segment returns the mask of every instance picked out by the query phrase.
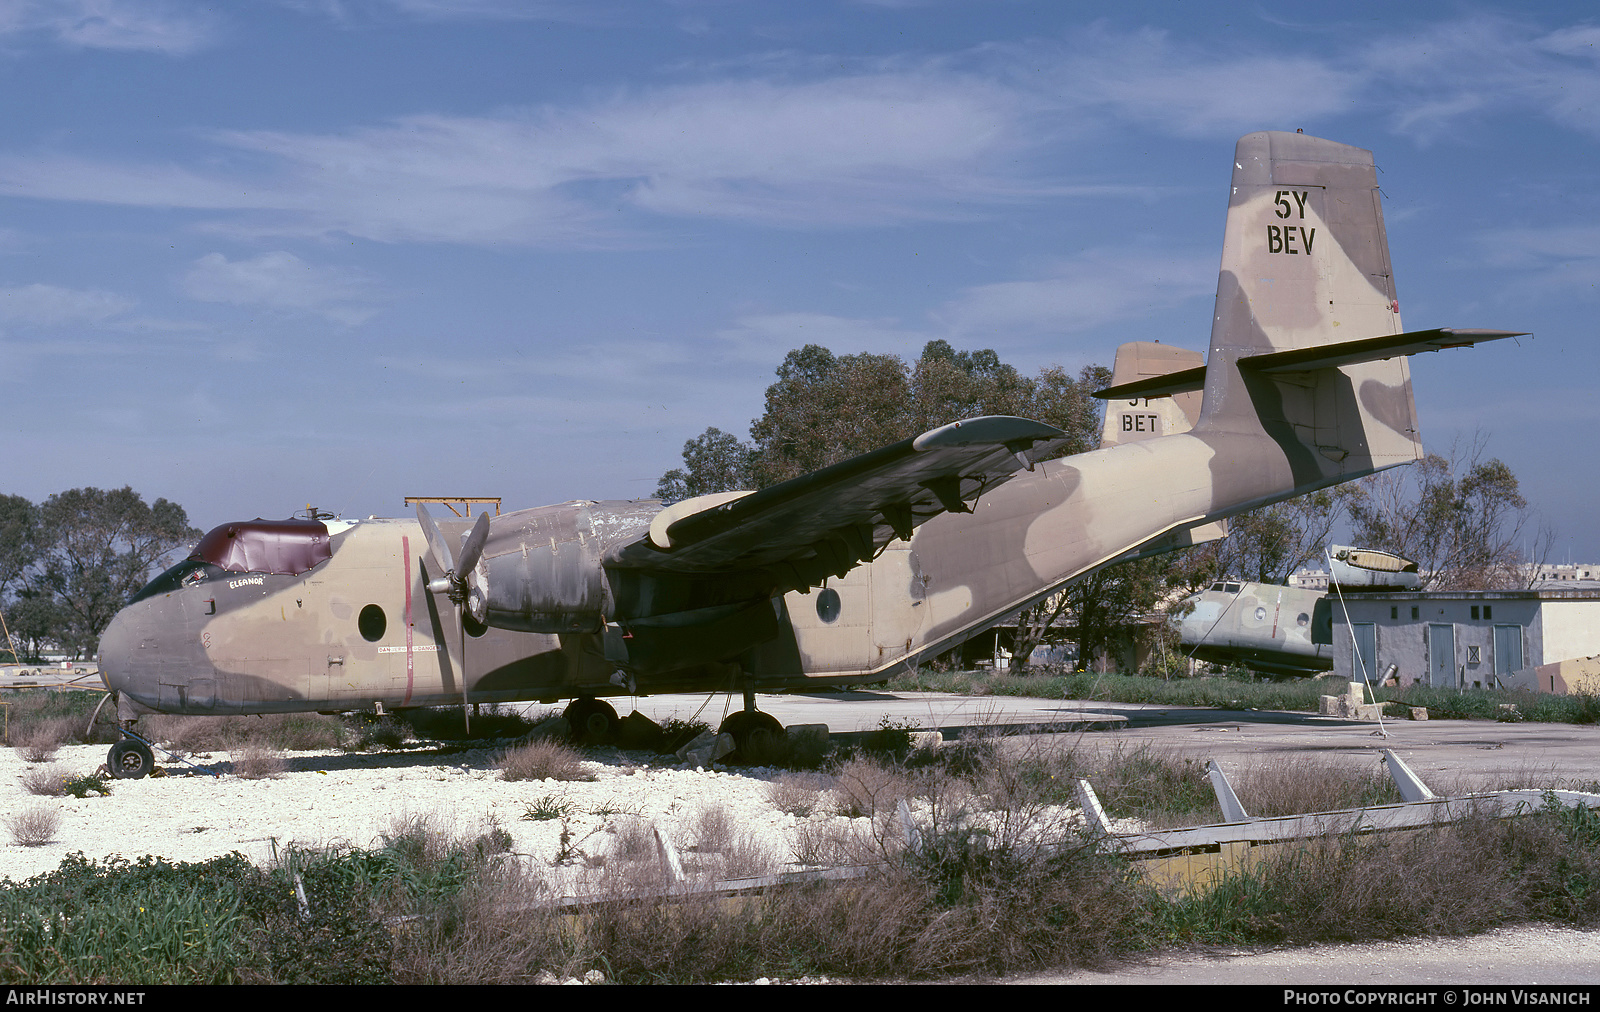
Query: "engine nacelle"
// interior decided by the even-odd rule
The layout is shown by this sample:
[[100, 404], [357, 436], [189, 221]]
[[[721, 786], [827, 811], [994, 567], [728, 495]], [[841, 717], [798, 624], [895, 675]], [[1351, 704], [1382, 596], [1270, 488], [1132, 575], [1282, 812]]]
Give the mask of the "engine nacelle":
[[620, 537], [634, 537], [645, 528], [660, 505], [652, 503], [604, 503], [580, 501], [520, 511], [494, 519], [483, 555], [469, 577], [468, 608], [476, 620], [497, 628], [539, 633], [595, 633], [601, 631], [612, 610], [611, 594], [601, 561], [605, 547]]

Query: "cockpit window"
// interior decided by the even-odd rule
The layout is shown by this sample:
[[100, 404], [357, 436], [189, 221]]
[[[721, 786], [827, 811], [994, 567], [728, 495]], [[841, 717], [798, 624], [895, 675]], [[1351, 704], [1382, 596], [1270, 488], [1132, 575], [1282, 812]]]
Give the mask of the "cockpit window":
[[147, 584], [130, 599], [129, 604], [154, 596], [201, 584], [222, 575], [223, 571], [217, 566], [191, 558], [183, 561], [165, 571]]
[[209, 563], [226, 571], [289, 575], [303, 573], [331, 557], [328, 528], [321, 522], [307, 519], [271, 521], [258, 518], [252, 521], [228, 523], [213, 529], [203, 537], [188, 559]]

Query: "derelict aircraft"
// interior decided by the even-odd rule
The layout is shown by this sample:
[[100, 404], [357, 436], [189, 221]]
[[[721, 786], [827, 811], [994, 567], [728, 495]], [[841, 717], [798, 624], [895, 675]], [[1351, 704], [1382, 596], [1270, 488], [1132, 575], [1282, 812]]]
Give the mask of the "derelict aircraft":
[[[1205, 590], [1188, 597], [1168, 620], [1189, 657], [1217, 663], [1238, 664], [1274, 675], [1311, 676], [1334, 670], [1333, 594], [1318, 590], [1228, 579], [1215, 582]], [[1360, 593], [1372, 590], [1419, 590], [1422, 582], [1417, 564], [1390, 553], [1333, 545], [1329, 551], [1330, 579], [1336, 593]]]
[[[1241, 138], [1236, 150], [1209, 353], [1204, 364], [1113, 386], [1099, 395], [1115, 401], [1202, 394], [1193, 428], [1050, 460], [1061, 430], [1012, 416], [970, 418], [756, 492], [715, 494], [664, 506], [658, 501], [568, 502], [458, 524], [419, 517], [334, 524], [311, 520], [231, 522], [208, 532], [191, 555], [142, 589], [102, 634], [99, 664], [124, 730], [144, 714], [247, 714], [573, 699], [566, 712], [575, 727], [604, 729], [616, 716], [602, 696], [693, 691], [743, 692], [745, 706], [723, 722], [747, 758], [766, 752], [784, 733], [778, 721], [755, 708], [754, 692], [873, 682], [945, 650], [1116, 559], [1189, 544], [1192, 532], [1246, 510], [1422, 458], [1406, 355], [1515, 336], [1511, 331], [1443, 329], [1403, 333], [1370, 151], [1296, 133], [1259, 132]], [[140, 777], [154, 765], [148, 746], [130, 736], [111, 748], [114, 775]]]

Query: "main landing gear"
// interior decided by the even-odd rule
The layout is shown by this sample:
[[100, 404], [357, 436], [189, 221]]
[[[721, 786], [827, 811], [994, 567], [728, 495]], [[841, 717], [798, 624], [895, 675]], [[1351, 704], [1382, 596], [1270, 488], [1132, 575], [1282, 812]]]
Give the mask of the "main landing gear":
[[728, 758], [752, 765], [768, 765], [782, 760], [787, 747], [787, 736], [785, 728], [776, 718], [757, 709], [753, 690], [746, 688], [744, 692], [744, 709], [730, 714], [719, 728], [719, 733], [727, 733], [733, 736], [737, 748]]
[[608, 742], [614, 737], [620, 722], [617, 712], [608, 702], [594, 697], [580, 697], [572, 700], [562, 714], [570, 727], [573, 740], [577, 742]]

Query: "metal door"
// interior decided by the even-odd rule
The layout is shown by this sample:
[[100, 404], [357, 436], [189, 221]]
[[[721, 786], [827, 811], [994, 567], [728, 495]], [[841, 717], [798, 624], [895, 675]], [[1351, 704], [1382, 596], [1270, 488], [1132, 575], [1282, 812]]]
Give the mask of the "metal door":
[[1447, 624], [1429, 624], [1428, 629], [1429, 673], [1429, 684], [1436, 687], [1457, 687], [1457, 681], [1455, 651], [1455, 641], [1453, 625]]

